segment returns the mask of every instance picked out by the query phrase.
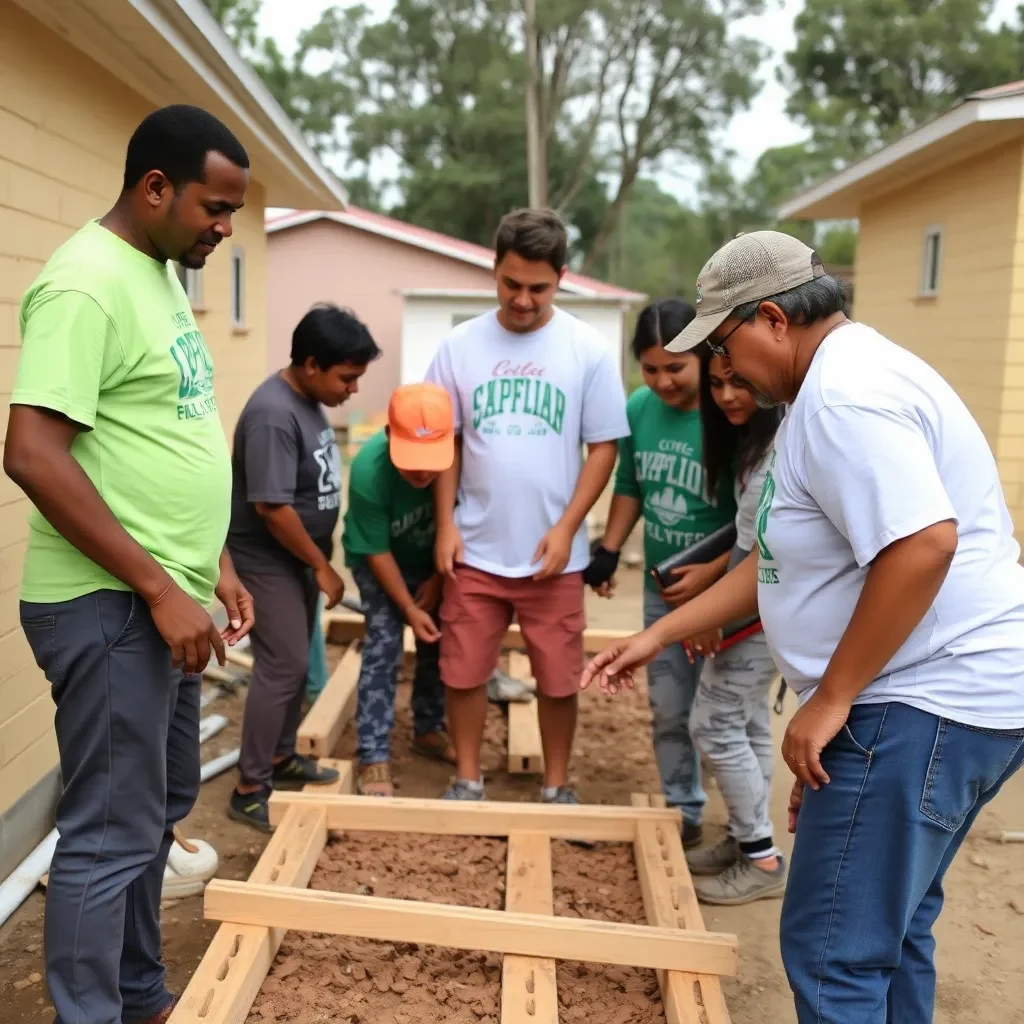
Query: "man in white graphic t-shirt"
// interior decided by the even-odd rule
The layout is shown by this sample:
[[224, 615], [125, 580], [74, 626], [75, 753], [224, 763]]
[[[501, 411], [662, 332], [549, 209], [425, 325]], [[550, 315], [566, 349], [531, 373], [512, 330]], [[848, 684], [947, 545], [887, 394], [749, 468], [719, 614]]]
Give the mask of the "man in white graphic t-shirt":
[[446, 577], [441, 616], [440, 669], [446, 687], [449, 730], [457, 755], [456, 777], [445, 799], [484, 799], [480, 752], [487, 707], [486, 684], [514, 614], [520, 625], [535, 677], [545, 766], [542, 800], [561, 803], [579, 802], [567, 779], [583, 660], [584, 596], [582, 573], [590, 559], [585, 517], [609, 481], [617, 458], [617, 440], [629, 433], [616, 350], [595, 329], [553, 305], [566, 265], [567, 239], [563, 223], [550, 211], [519, 210], [503, 218], [495, 237], [498, 308], [458, 326], [442, 341], [426, 377], [446, 388], [452, 398], [458, 442], [455, 465], [435, 485], [438, 568]]
[[[783, 757], [796, 778], [788, 815], [796, 836], [781, 922], [782, 959], [795, 999], [798, 1024], [931, 1024], [935, 1002], [934, 923], [943, 905], [943, 876], [982, 809], [1024, 763], [1024, 569], [995, 459], [981, 429], [952, 387], [928, 364], [868, 326], [847, 319], [845, 290], [804, 243], [784, 233], [760, 230], [730, 241], [701, 271], [697, 317], [665, 349], [684, 352], [705, 343], [743, 377], [761, 403], [789, 405], [769, 459], [755, 524], [756, 549], [719, 582], [645, 631], [597, 655], [584, 674], [609, 690], [666, 645], [758, 610], [774, 662], [801, 701], [782, 742]], [[738, 892], [734, 867], [721, 886]]]

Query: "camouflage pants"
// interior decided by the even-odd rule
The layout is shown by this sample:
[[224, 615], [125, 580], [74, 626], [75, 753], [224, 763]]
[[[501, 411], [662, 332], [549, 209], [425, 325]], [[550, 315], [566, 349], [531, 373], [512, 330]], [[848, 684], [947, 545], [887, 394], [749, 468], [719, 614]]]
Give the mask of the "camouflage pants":
[[[352, 572], [365, 609], [366, 629], [362, 652], [356, 711], [357, 757], [362, 765], [388, 761], [390, 754], [390, 740], [394, 724], [394, 711], [398, 668], [403, 655], [403, 636], [406, 623], [400, 611], [387, 595], [368, 567], [355, 567]], [[424, 644], [417, 640], [416, 664], [413, 682], [412, 705], [414, 732], [417, 736], [443, 729], [445, 717], [445, 696], [438, 665], [440, 644]], [[428, 578], [429, 572], [418, 575], [402, 572], [411, 594]]]
[[694, 742], [713, 767], [715, 778], [728, 810], [730, 834], [740, 843], [751, 843], [771, 838], [770, 800], [773, 765], [769, 699], [770, 685], [777, 673], [763, 634], [756, 634], [704, 661], [690, 717], [690, 729]]

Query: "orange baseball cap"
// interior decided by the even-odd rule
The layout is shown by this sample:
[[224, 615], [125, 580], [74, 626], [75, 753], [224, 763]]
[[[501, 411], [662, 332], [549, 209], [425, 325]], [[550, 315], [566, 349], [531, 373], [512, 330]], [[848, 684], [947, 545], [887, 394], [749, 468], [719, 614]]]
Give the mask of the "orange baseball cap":
[[453, 466], [455, 452], [453, 407], [447, 390], [431, 381], [400, 386], [392, 394], [388, 409], [389, 447], [392, 463], [400, 470], [441, 472]]

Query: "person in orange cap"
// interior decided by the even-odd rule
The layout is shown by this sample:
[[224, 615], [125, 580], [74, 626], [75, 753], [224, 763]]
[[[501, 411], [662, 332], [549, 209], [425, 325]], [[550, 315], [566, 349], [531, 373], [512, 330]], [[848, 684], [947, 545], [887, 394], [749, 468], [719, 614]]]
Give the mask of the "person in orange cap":
[[439, 669], [439, 630], [434, 616], [441, 600], [442, 580], [433, 567], [435, 534], [432, 483], [454, 463], [454, 412], [447, 391], [434, 383], [414, 383], [396, 388], [389, 403], [387, 426], [363, 444], [350, 466], [348, 504], [341, 543], [365, 610], [366, 626], [357, 699], [357, 755], [360, 766], [358, 788], [364, 795], [393, 796], [393, 786], [389, 764], [398, 665], [403, 654], [403, 631], [408, 624], [416, 637], [417, 654], [413, 686], [414, 751], [453, 764], [453, 752], [444, 728], [445, 696]]

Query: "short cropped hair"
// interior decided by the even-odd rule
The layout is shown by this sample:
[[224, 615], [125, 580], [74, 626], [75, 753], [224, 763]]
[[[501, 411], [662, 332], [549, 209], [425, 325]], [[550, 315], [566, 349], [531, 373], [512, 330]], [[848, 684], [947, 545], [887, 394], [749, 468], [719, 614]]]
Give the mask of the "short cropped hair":
[[568, 242], [566, 227], [556, 213], [548, 209], [518, 209], [507, 214], [502, 218], [495, 235], [494, 244], [496, 263], [501, 261], [507, 253], [513, 252], [526, 261], [547, 263], [559, 274], [566, 265]]
[[316, 305], [305, 314], [293, 331], [291, 351], [291, 365], [302, 366], [311, 356], [322, 371], [343, 363], [362, 367], [380, 357], [381, 351], [366, 326], [350, 311], [328, 303]]
[[795, 324], [809, 324], [825, 319], [839, 312], [849, 315], [850, 309], [848, 288], [840, 279], [824, 274], [785, 292], [740, 305], [731, 312], [730, 317], [745, 321], [754, 318], [763, 302], [771, 302], [779, 306], [789, 320]]
[[128, 143], [124, 172], [123, 187], [126, 191], [134, 188], [146, 173], [153, 170], [160, 170], [177, 190], [190, 183], [204, 181], [207, 155], [212, 151], [219, 153], [240, 168], [249, 169], [249, 157], [244, 147], [226, 125], [210, 113], [198, 107], [179, 104], [164, 107], [152, 112], [139, 124]]

